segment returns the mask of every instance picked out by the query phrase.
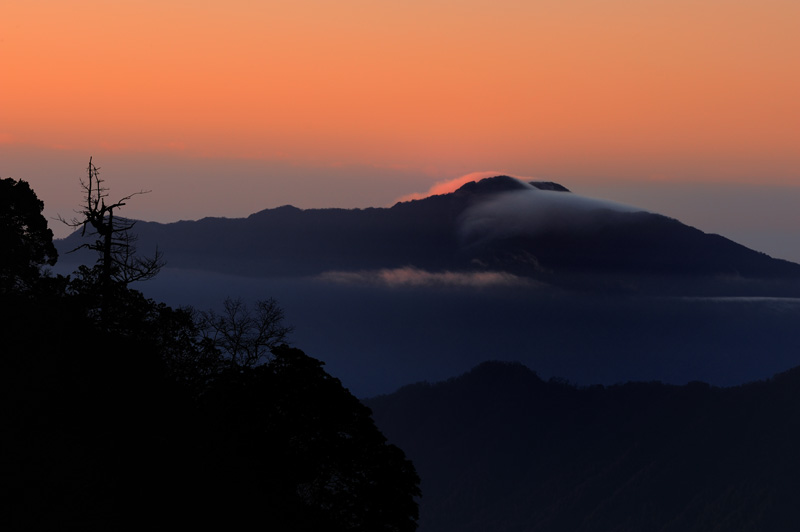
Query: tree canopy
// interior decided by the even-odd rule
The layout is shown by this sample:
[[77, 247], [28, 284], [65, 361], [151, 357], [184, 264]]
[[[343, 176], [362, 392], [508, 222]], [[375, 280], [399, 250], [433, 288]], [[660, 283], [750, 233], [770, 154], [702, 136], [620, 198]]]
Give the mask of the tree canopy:
[[[41, 217], [42, 204], [26, 183], [2, 180], [3, 241], [13, 251], [3, 263], [3, 291], [0, 295], [0, 334], [4, 343], [0, 363], [0, 424], [3, 430], [0, 467], [4, 477], [0, 494], [11, 510], [0, 515], [0, 529], [72, 528], [106, 530], [132, 527], [213, 525], [234, 530], [258, 525], [279, 530], [406, 531], [416, 530], [419, 477], [401, 450], [387, 441], [372, 421], [371, 412], [323, 368], [323, 363], [284, 343], [291, 328], [283, 324], [283, 312], [274, 300], [261, 301], [250, 314], [243, 305], [227, 317], [168, 306], [145, 297], [122, 281], [106, 282], [95, 268], [83, 267], [72, 277], [42, 275], [40, 265], [55, 263], [52, 235]], [[240, 338], [241, 353], [226, 328], [247, 324]], [[41, 277], [34, 298], [30, 281]], [[98, 299], [107, 302], [99, 312]]]
[[44, 205], [26, 181], [7, 178], [0, 180], [0, 247], [4, 256], [0, 264], [0, 292], [18, 291], [30, 287], [40, 276], [42, 267], [56, 264], [57, 252], [53, 244], [53, 233], [48, 227], [47, 221], [42, 214]]

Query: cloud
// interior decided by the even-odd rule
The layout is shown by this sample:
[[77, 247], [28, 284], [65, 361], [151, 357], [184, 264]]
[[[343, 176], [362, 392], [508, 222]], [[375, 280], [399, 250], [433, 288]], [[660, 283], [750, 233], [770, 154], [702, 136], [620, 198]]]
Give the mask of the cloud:
[[367, 271], [332, 271], [321, 274], [318, 278], [324, 281], [340, 284], [359, 285], [380, 285], [392, 287], [428, 287], [432, 286], [449, 287], [472, 287], [476, 288], [489, 287], [532, 285], [532, 282], [514, 275], [502, 272], [431, 272], [411, 267], [386, 269]]
[[421, 199], [432, 196], [452, 193], [465, 184], [471, 182], [500, 175], [507, 175], [518, 178], [523, 181], [531, 180], [531, 178], [516, 176], [504, 172], [492, 171], [483, 171], [481, 172], [475, 172], [452, 179], [438, 182], [433, 185], [427, 192], [421, 193], [414, 193], [403, 196], [397, 199], [395, 203]]
[[646, 210], [640, 208], [618, 203], [590, 198], [570, 193], [556, 191], [540, 190], [525, 183], [526, 189], [500, 194], [469, 208], [462, 216], [460, 223], [460, 236], [466, 243], [470, 243], [517, 235], [534, 235], [549, 231], [581, 231], [594, 229], [606, 219], [603, 214], [609, 211], [618, 212], [640, 212]]

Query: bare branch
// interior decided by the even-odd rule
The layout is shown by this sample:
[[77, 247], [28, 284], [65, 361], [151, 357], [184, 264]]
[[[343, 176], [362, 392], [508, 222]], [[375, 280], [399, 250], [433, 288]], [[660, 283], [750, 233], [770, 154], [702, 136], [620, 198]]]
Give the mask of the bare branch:
[[284, 325], [284, 312], [273, 298], [257, 301], [254, 312], [240, 299], [226, 298], [221, 315], [212, 310], [199, 313], [198, 323], [201, 334], [226, 356], [232, 362], [237, 365], [251, 367], [265, 362], [269, 357], [272, 349], [286, 342], [286, 338], [292, 332], [292, 327]]
[[70, 252], [85, 248], [91, 249], [99, 254], [98, 263], [102, 272], [100, 277], [103, 284], [114, 281], [126, 284], [153, 278], [165, 264], [163, 253], [156, 248], [154, 256], [142, 257], [137, 254], [135, 243], [136, 237], [129, 232], [137, 222], [116, 216], [115, 211], [125, 206], [131, 198], [151, 192], [142, 190], [125, 196], [107, 205], [108, 189], [103, 186], [104, 180], [100, 178], [99, 168], [94, 165], [90, 156], [87, 172], [87, 178], [80, 181], [86, 200], [79, 210], [75, 211], [79, 216], [68, 221], [59, 215], [58, 219], [66, 225], [81, 230], [81, 236], [97, 235], [97, 241], [82, 244]]

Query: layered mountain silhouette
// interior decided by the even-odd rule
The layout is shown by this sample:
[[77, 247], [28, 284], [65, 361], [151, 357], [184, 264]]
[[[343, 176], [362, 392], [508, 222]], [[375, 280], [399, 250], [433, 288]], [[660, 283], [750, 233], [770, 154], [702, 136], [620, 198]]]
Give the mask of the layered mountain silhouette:
[[[357, 271], [411, 267], [429, 271], [473, 272], [498, 271], [553, 284], [596, 284], [598, 274], [606, 279], [602, 285], [638, 289], [666, 276], [688, 280], [773, 280], [800, 279], [800, 265], [773, 258], [714, 234], [707, 234], [665, 216], [577, 196], [559, 184], [547, 182], [526, 183], [505, 175], [468, 183], [452, 193], [399, 203], [390, 208], [344, 209], [300, 209], [290, 206], [264, 210], [241, 219], [215, 218], [169, 223], [139, 222], [135, 229], [140, 249], [147, 250], [156, 246], [165, 251], [169, 267], [250, 276], [311, 276], [333, 271]], [[85, 255], [64, 253], [81, 244], [78, 232], [58, 243], [63, 262], [90, 261]]]
[[486, 362], [460, 377], [436, 384], [419, 383], [367, 401], [381, 430], [411, 457], [423, 481], [420, 505], [420, 532], [471, 531], [643, 531], [780, 531], [794, 529], [798, 523], [800, 457], [796, 450], [800, 442], [800, 369], [791, 370], [769, 380], [732, 388], [715, 388], [699, 382], [677, 387], [656, 383], [636, 383], [578, 388], [559, 380], [542, 380], [535, 372], [518, 363]]

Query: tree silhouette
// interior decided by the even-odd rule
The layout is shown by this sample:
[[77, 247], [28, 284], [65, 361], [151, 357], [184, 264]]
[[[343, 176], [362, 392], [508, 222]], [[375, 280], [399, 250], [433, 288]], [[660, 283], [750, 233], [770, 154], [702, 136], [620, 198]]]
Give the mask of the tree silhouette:
[[419, 479], [413, 466], [400, 449], [389, 443], [373, 422], [370, 411], [336, 379], [323, 370], [322, 363], [296, 348], [277, 346], [269, 361], [256, 367], [228, 367], [201, 399], [209, 430], [206, 434], [206, 462], [215, 464], [203, 471], [206, 485], [226, 487], [211, 494], [206, 507], [228, 508], [230, 504], [239, 509], [236, 516], [209, 514], [230, 524], [232, 520], [252, 521], [253, 513], [269, 515], [268, 522], [275, 530], [378, 531], [412, 531], [416, 529], [418, 514], [415, 498], [419, 495]]
[[292, 328], [283, 324], [284, 312], [273, 298], [258, 301], [253, 311], [240, 299], [225, 298], [223, 311], [219, 313], [212, 310], [199, 312], [198, 326], [204, 338], [220, 351], [228, 360], [237, 365], [251, 367], [264, 362], [269, 356], [272, 349], [284, 343]]
[[71, 251], [85, 248], [98, 252], [98, 260], [94, 268], [81, 270], [80, 274], [84, 279], [96, 282], [100, 289], [99, 296], [99, 304], [101, 311], [101, 321], [108, 321], [107, 312], [112, 301], [115, 285], [124, 288], [131, 282], [148, 280], [154, 277], [165, 264], [162, 253], [156, 248], [154, 255], [150, 257], [139, 256], [135, 245], [136, 236], [130, 232], [136, 222], [114, 215], [132, 198], [150, 191], [140, 191], [123, 197], [112, 203], [106, 203], [108, 196], [108, 189], [103, 185], [104, 180], [100, 178], [99, 169], [93, 163], [90, 156], [86, 180], [81, 180], [81, 186], [85, 194], [85, 201], [78, 212], [79, 216], [68, 221], [61, 217], [58, 218], [68, 226], [81, 229], [81, 236], [96, 236], [95, 241], [84, 243]]
[[52, 242], [53, 236], [42, 213], [44, 205], [26, 181], [7, 178], [0, 180], [0, 247], [4, 256], [0, 264], [0, 293], [16, 291], [30, 287], [40, 276], [42, 267], [56, 264], [57, 252]]
[[[6, 504], [0, 516], [1, 530], [65, 528], [87, 530], [152, 528], [154, 522], [166, 528], [210, 526], [227, 530], [245, 530], [257, 523], [274, 530], [381, 531], [409, 532], [416, 528], [419, 477], [401, 450], [387, 442], [372, 420], [370, 412], [314, 359], [282, 344], [291, 328], [283, 324], [283, 311], [273, 299], [258, 302], [251, 310], [239, 300], [226, 300], [224, 313], [194, 313], [189, 309], [173, 309], [129, 288], [122, 272], [130, 260], [124, 234], [132, 226], [113, 215], [127, 198], [109, 205], [90, 159], [87, 200], [81, 225], [99, 237], [90, 247], [102, 255], [94, 268], [81, 267], [75, 277], [53, 277], [0, 299], [0, 430], [1, 498]], [[56, 261], [49, 230], [41, 230], [41, 204], [28, 186], [4, 180], [0, 217], [10, 229], [3, 238], [15, 252], [2, 262], [4, 279], [38, 273], [38, 266]], [[19, 210], [31, 215], [32, 223], [15, 222]]]
[[100, 178], [99, 168], [94, 165], [90, 156], [86, 180], [81, 180], [81, 185], [86, 196], [85, 202], [77, 212], [80, 216], [68, 221], [61, 218], [62, 222], [73, 228], [81, 228], [81, 236], [97, 236], [96, 241], [83, 244], [76, 249], [87, 248], [99, 253], [100, 283], [104, 284], [114, 281], [127, 285], [132, 282], [148, 280], [154, 277], [164, 265], [163, 254], [157, 249], [152, 257], [142, 257], [138, 255], [135, 244], [137, 237], [130, 232], [137, 222], [115, 216], [115, 211], [126, 205], [128, 200], [137, 195], [145, 194], [150, 191], [140, 191], [123, 197], [115, 202], [107, 204], [108, 189], [103, 186], [104, 180]]

